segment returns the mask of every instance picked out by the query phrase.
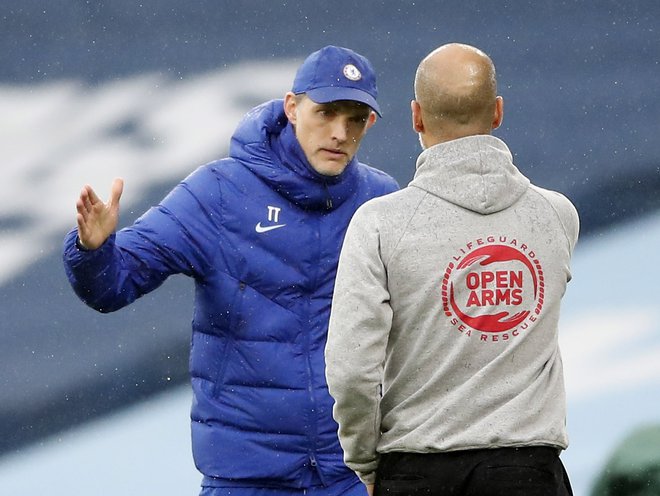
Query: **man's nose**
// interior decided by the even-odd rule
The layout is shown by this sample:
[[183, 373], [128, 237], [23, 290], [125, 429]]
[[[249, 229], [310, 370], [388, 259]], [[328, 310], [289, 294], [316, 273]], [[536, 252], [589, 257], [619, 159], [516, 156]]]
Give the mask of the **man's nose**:
[[340, 118], [335, 119], [332, 125], [332, 137], [338, 141], [343, 142], [347, 140], [348, 134], [348, 118], [338, 117]]

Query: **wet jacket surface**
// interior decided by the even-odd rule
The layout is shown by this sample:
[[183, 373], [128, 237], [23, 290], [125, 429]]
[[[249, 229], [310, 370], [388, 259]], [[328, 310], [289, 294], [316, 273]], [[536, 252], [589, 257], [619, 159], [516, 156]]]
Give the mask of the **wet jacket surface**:
[[305, 487], [315, 481], [330, 484], [353, 476], [344, 464], [331, 411], [333, 402], [327, 390], [323, 355], [339, 251], [349, 219], [364, 201], [397, 190], [394, 179], [354, 159], [339, 177], [324, 177], [311, 169], [284, 114], [281, 99], [256, 107], [241, 121], [230, 144], [230, 157], [200, 167], [171, 191], [168, 196], [129, 227], [119, 231], [95, 251], [77, 249], [75, 229], [66, 236], [64, 248], [65, 269], [74, 290], [86, 304], [102, 312], [113, 312], [159, 286], [169, 275], [182, 273], [195, 279], [195, 293], [190, 368], [194, 396], [191, 414], [193, 452], [196, 465], [205, 476], [205, 484], [223, 486]]

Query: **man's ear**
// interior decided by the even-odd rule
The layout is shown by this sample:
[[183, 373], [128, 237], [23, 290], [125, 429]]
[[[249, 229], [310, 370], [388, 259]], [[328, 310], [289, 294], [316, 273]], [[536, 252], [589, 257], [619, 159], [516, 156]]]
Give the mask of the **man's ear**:
[[284, 110], [287, 117], [289, 121], [292, 125], [296, 125], [297, 115], [297, 104], [296, 95], [291, 92], [286, 92], [284, 99]]
[[376, 123], [377, 119], [377, 114], [373, 111], [371, 111], [368, 118], [366, 128], [367, 131], [369, 129]]
[[412, 125], [415, 132], [420, 133], [424, 132], [424, 123], [423, 123], [421, 107], [416, 100], [412, 100], [411, 103]]
[[503, 121], [503, 99], [500, 95], [496, 97], [496, 102], [491, 127], [493, 130], [499, 128]]

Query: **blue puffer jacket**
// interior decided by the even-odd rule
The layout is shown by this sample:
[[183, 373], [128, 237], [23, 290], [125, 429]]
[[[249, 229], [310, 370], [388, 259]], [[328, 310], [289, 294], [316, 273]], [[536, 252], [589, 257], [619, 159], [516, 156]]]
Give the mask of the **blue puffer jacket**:
[[75, 291], [86, 304], [104, 313], [117, 310], [159, 286], [171, 274], [182, 273], [194, 278], [196, 285], [190, 367], [194, 399], [191, 416], [194, 459], [208, 486], [242, 486], [305, 487], [318, 480], [327, 485], [355, 476], [344, 465], [324, 372], [324, 348], [339, 251], [349, 219], [364, 201], [397, 190], [397, 183], [389, 176], [354, 160], [339, 177], [323, 177], [311, 169], [283, 112], [281, 99], [263, 104], [246, 115], [232, 139], [229, 158], [200, 167], [130, 227], [120, 230], [96, 251], [80, 251], [76, 246], [76, 229], [67, 234], [64, 247], [65, 270]]

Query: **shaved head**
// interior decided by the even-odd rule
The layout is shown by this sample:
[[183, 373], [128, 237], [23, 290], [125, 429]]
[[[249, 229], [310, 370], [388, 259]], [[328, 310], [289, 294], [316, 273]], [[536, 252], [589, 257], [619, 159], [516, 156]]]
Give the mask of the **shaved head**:
[[451, 43], [437, 48], [422, 60], [416, 72], [414, 87], [416, 101], [419, 105], [423, 122], [424, 130], [427, 134], [448, 139], [475, 134], [489, 134], [493, 128], [493, 120], [497, 98], [497, 88], [495, 68], [490, 58], [481, 50], [465, 44]]

